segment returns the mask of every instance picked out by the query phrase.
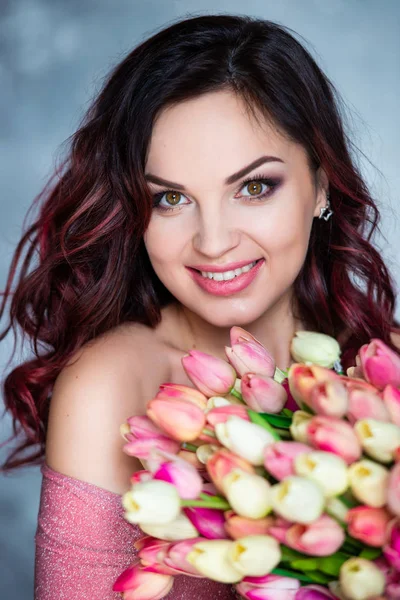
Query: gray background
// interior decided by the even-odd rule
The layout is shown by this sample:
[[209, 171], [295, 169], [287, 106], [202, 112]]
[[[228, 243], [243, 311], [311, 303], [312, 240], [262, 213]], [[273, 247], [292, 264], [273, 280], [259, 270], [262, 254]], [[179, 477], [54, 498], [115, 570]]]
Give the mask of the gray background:
[[[218, 0], [198, 2], [191, 0], [0, 0], [0, 290], [4, 288], [12, 252], [20, 236], [23, 219], [34, 196], [39, 192], [51, 170], [62, 143], [75, 129], [82, 114], [110, 68], [134, 46], [160, 28], [179, 18], [204, 13], [245, 13], [277, 21], [292, 28], [309, 42], [308, 47], [340, 91], [351, 111], [350, 118], [353, 139], [367, 157], [362, 159], [362, 168], [375, 196], [379, 201], [383, 218], [382, 230], [386, 238], [377, 241], [396, 278], [400, 282], [398, 218], [400, 211], [399, 127], [400, 67], [400, 2], [396, 0], [254, 0], [240, 1]], [[0, 478], [0, 598], [17, 600], [33, 598], [34, 539], [41, 481], [39, 468], [24, 468], [17, 473]], [[9, 335], [0, 347], [0, 375], [11, 353], [11, 339]], [[0, 423], [0, 437], [3, 441], [10, 434], [10, 420], [7, 415]]]

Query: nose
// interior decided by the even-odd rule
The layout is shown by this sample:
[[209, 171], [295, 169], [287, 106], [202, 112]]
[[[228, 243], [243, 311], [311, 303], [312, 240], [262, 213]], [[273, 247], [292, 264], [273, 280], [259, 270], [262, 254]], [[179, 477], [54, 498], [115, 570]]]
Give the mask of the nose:
[[197, 221], [196, 231], [193, 237], [193, 246], [196, 251], [210, 258], [218, 258], [228, 253], [239, 245], [240, 241], [240, 234], [237, 223], [232, 223], [233, 219], [215, 202], [214, 204], [199, 210], [199, 217]]

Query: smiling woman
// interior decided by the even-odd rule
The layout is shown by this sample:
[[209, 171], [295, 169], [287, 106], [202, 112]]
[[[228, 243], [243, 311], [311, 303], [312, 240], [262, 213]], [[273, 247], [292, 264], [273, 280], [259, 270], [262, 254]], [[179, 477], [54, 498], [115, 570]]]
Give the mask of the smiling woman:
[[[112, 600], [114, 579], [137, 555], [132, 543], [139, 533], [122, 519], [120, 498], [141, 463], [123, 453], [119, 426], [131, 415], [141, 413], [164, 381], [189, 384], [180, 359], [193, 348], [224, 358], [232, 325], [242, 326], [268, 348], [280, 369], [291, 365], [290, 343], [296, 330], [312, 330], [333, 336], [341, 343], [343, 367], [352, 365], [359, 346], [376, 337], [393, 347], [395, 296], [390, 274], [371, 240], [379, 220], [378, 208], [352, 158], [354, 148], [344, 131], [339, 95], [313, 59], [288, 28], [266, 20], [234, 15], [208, 15], [178, 21], [139, 44], [116, 66], [74, 136], [64, 164], [33, 205], [39, 213], [16, 247], [0, 311], [5, 316], [8, 299], [10, 321], [0, 339], [13, 327], [30, 337], [35, 356], [12, 369], [4, 381], [4, 399], [14, 421], [14, 432], [24, 436], [2, 466], [5, 472], [26, 464], [42, 464], [43, 482], [37, 534], [35, 598], [39, 600], [94, 598]], [[232, 598], [229, 586], [182, 577], [167, 598], [187, 599]], [[167, 576], [160, 576], [161, 588], [152, 597], [159, 598], [171, 588]]]

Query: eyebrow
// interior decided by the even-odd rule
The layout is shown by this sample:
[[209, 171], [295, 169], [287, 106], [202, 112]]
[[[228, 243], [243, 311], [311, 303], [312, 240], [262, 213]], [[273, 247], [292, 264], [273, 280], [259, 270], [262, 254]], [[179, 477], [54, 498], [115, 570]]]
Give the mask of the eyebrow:
[[[279, 162], [284, 163], [284, 161], [278, 157], [272, 156], [262, 156], [257, 159], [245, 167], [236, 172], [225, 179], [225, 185], [229, 185], [235, 182], [243, 177], [248, 173], [256, 168], [262, 164], [269, 162]], [[157, 176], [150, 173], [146, 173], [145, 176], [146, 180], [155, 184], [167, 186], [175, 188], [175, 189], [185, 191], [186, 187], [178, 183], [169, 181]]]

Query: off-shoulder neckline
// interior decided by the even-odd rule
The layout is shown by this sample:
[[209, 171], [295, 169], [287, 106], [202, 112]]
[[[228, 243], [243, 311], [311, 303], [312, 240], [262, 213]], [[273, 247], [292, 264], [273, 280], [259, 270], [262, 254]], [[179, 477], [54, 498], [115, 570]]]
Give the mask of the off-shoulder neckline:
[[68, 480], [75, 485], [83, 488], [105, 494], [111, 496], [115, 498], [122, 498], [122, 495], [92, 483], [67, 475], [55, 470], [45, 461], [42, 464], [40, 469], [43, 476], [49, 476], [56, 479]]

